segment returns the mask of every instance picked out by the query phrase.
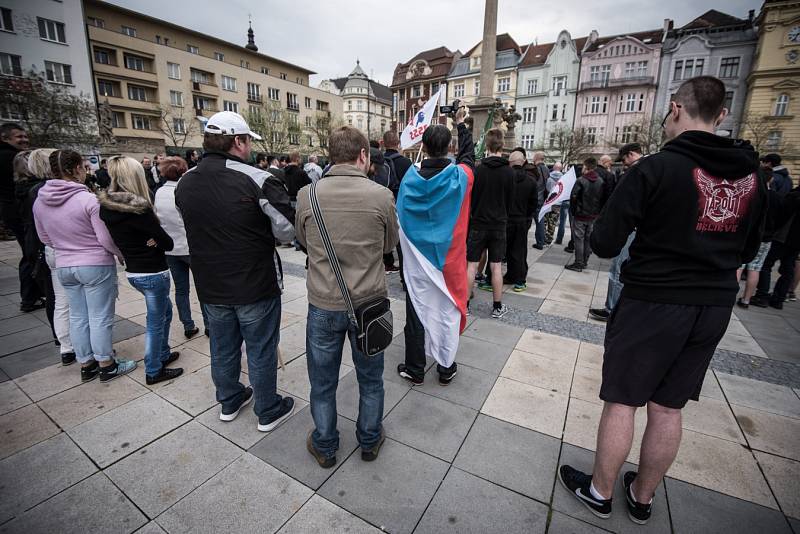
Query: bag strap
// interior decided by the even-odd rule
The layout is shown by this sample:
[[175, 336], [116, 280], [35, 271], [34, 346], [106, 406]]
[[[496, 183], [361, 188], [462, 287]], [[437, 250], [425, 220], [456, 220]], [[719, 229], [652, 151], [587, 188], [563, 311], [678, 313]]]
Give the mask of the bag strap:
[[325, 248], [330, 264], [338, 283], [344, 301], [347, 307], [348, 316], [353, 326], [357, 328], [357, 322], [352, 300], [344, 279], [341, 268], [324, 221], [316, 192], [316, 188], [319, 182], [313, 182], [309, 188], [309, 198], [314, 218], [317, 224], [323, 244]]

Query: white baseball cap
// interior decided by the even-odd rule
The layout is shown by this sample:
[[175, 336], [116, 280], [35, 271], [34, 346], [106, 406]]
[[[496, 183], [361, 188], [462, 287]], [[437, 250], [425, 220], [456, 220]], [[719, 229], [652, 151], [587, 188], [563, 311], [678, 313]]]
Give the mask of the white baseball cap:
[[261, 136], [251, 131], [245, 119], [237, 113], [230, 111], [223, 111], [215, 114], [207, 121], [204, 131], [206, 133], [222, 135], [248, 135], [256, 140], [262, 140]]

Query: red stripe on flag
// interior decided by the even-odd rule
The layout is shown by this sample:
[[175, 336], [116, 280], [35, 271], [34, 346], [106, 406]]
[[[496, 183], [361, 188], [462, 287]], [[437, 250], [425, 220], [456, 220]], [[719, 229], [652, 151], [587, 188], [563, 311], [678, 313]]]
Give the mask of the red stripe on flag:
[[468, 182], [466, 192], [462, 204], [461, 209], [454, 228], [451, 246], [447, 254], [443, 270], [444, 281], [451, 295], [454, 299], [461, 314], [460, 333], [466, 328], [466, 310], [469, 289], [467, 279], [466, 245], [471, 201], [471, 195], [474, 179], [473, 170], [465, 164], [458, 164], [466, 173]]

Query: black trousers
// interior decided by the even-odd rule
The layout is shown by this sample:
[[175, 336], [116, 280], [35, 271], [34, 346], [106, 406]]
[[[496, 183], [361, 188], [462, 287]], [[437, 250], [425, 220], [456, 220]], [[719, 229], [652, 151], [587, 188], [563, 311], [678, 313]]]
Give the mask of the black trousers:
[[521, 223], [509, 222], [506, 227], [507, 236], [506, 243], [507, 248], [506, 253], [507, 271], [505, 277], [506, 282], [514, 284], [526, 282], [528, 269], [527, 258], [527, 236], [529, 228], [528, 224], [523, 222]]
[[773, 241], [762, 267], [757, 287], [756, 296], [765, 299], [770, 295], [771, 276], [771, 272], [776, 262], [780, 261], [779, 273], [780, 277], [773, 289], [773, 294], [774, 300], [782, 302], [785, 298], [793, 279], [795, 262], [798, 256], [798, 250], [787, 246], [783, 243]]
[[[413, 376], [420, 379], [424, 378], [426, 362], [425, 345], [425, 337], [424, 328], [417, 315], [410, 298], [406, 293], [406, 324], [404, 329], [405, 349], [405, 363], [407, 372]], [[437, 364], [437, 371], [441, 374], [450, 374], [456, 369], [457, 365], [454, 361], [451, 367], [447, 368]]]
[[45, 296], [40, 290], [33, 277], [33, 265], [24, 255], [24, 228], [21, 220], [17, 212], [16, 204], [12, 201], [2, 200], [0, 203], [0, 215], [7, 229], [14, 233], [23, 255], [19, 263], [19, 270], [21, 305], [32, 305]]

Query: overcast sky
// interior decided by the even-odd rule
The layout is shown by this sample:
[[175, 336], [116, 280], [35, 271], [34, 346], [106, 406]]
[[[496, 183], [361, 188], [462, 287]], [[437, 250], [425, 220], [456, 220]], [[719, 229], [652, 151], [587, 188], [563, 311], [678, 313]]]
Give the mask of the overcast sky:
[[[419, 52], [442, 45], [465, 52], [482, 38], [484, 2], [479, 0], [406, 0], [390, 1], [350, 0], [225, 0], [193, 0], [189, 2], [165, 2], [161, 0], [112, 0], [112, 3], [236, 43], [245, 45], [248, 14], [252, 15], [256, 41], [260, 52], [288, 61], [317, 72], [311, 79], [313, 87], [326, 78], [346, 76], [353, 68], [358, 57], [365, 72], [389, 86], [396, 63], [407, 61]], [[661, 28], [665, 18], [673, 19], [677, 28], [710, 9], [714, 9], [745, 19], [749, 9], [760, 9], [761, 0], [547, 0], [499, 0], [498, 33], [507, 32], [522, 46], [537, 39], [539, 43], [553, 42], [562, 28], [567, 29], [575, 39], [597, 29], [602, 36]]]

